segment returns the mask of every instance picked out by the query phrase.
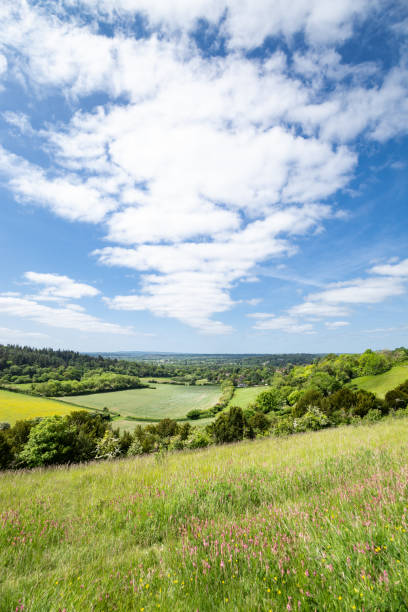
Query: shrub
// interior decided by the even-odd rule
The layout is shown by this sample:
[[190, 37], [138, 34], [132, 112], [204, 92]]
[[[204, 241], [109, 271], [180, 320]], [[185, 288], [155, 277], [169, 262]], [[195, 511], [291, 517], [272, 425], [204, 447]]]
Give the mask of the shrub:
[[96, 459], [112, 459], [120, 455], [120, 440], [114, 435], [112, 431], [107, 430], [104, 435], [102, 439], [98, 441], [96, 452]]
[[364, 418], [364, 421], [373, 422], [379, 421], [382, 417], [382, 413], [380, 410], [376, 409], [370, 409]]
[[330, 426], [331, 424], [327, 416], [321, 412], [318, 408], [311, 408], [301, 418], [293, 420], [293, 427], [296, 432], [303, 432], [309, 430], [316, 431], [326, 427]]
[[201, 414], [201, 411], [198, 409], [192, 409], [186, 415], [188, 419], [196, 420], [200, 418]]
[[210, 438], [202, 429], [196, 428], [193, 432], [192, 436], [188, 439], [187, 443], [187, 447], [191, 449], [203, 448], [209, 446], [211, 442]]
[[127, 452], [128, 457], [129, 456], [136, 456], [144, 454], [143, 446], [141, 442], [137, 437], [136, 439], [134, 439]]
[[221, 413], [217, 418], [213, 424], [212, 432], [216, 443], [225, 443], [237, 441], [243, 439], [244, 429], [244, 418], [242, 410], [240, 407], [231, 407], [229, 411]]
[[55, 464], [62, 464], [75, 460], [76, 433], [75, 427], [59, 416], [52, 416], [44, 419], [31, 429], [28, 440], [20, 454], [20, 460], [27, 466], [32, 467]]
[[293, 419], [289, 417], [284, 417], [277, 420], [273, 430], [274, 435], [278, 436], [289, 435], [294, 433]]
[[266, 391], [261, 392], [255, 399], [255, 404], [256, 408], [259, 412], [266, 413], [280, 409], [284, 402], [281, 395], [279, 389], [273, 388]]

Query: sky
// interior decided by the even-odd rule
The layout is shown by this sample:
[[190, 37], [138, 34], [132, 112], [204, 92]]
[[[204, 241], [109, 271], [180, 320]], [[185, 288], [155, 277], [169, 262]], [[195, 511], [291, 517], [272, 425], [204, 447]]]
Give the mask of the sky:
[[408, 289], [408, 8], [405, 0], [231, 0], [1, 0], [0, 13], [0, 342], [90, 351], [144, 350], [206, 353], [355, 352], [408, 345], [407, 293]]

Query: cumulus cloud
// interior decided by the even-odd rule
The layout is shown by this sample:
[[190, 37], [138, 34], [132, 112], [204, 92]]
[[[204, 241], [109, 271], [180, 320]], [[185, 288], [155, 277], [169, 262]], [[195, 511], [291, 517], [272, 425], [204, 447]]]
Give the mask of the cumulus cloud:
[[[299, 32], [303, 32], [308, 40], [316, 44], [345, 40], [352, 32], [354, 21], [377, 8], [381, 4], [376, 0], [341, 0], [335, 3], [328, 3], [323, 0], [292, 0], [290, 10], [285, 3], [274, 0], [194, 0], [178, 0], [170, 4], [164, 0], [156, 0], [152, 3], [148, 0], [80, 0], [81, 4], [99, 14], [114, 18], [119, 15], [142, 13], [153, 27], [158, 25], [166, 29], [192, 29], [200, 18], [216, 24], [224, 16], [223, 30], [229, 41], [230, 47], [252, 48], [261, 45], [266, 37], [281, 35], [288, 38]], [[73, 0], [65, 0], [66, 5], [72, 5]]]
[[0, 294], [0, 313], [14, 317], [21, 317], [48, 326], [69, 329], [88, 333], [96, 333], [120, 335], [128, 335], [133, 333], [130, 328], [121, 326], [113, 323], [106, 322], [96, 317], [86, 313], [83, 309], [75, 305], [68, 304], [64, 307], [56, 308], [39, 303], [29, 296], [16, 297]]
[[26, 280], [33, 284], [44, 286], [39, 296], [41, 299], [54, 298], [77, 299], [85, 297], [93, 297], [101, 293], [97, 289], [87, 284], [77, 282], [64, 275], [45, 273], [40, 273], [29, 271], [24, 274]]
[[[386, 72], [374, 63], [346, 64], [334, 46], [351, 36], [356, 23], [387, 3], [383, 0], [340, 0], [334, 4], [323, 0], [293, 0], [290, 12], [284, 3], [273, 0], [178, 0], [174, 2], [138, 0], [91, 0], [29, 3], [25, 0], [6, 1], [0, 10], [1, 50], [7, 58], [8, 73], [37, 99], [56, 94], [64, 95], [73, 113], [68, 120], [47, 123], [33, 131], [28, 117], [10, 110], [2, 115], [8, 123], [35, 138], [38, 148], [48, 158], [46, 163], [28, 161], [23, 155], [0, 147], [0, 173], [18, 201], [43, 206], [64, 219], [102, 224], [110, 245], [95, 252], [104, 265], [132, 268], [142, 274], [135, 294], [114, 296], [107, 302], [111, 308], [121, 310], [149, 310], [159, 316], [173, 317], [203, 332], [229, 332], [231, 327], [213, 317], [234, 307], [233, 291], [238, 282], [251, 279], [253, 270], [259, 263], [296, 252], [296, 237], [321, 230], [326, 219], [335, 217], [335, 206], [321, 203], [349, 184], [359, 160], [352, 141], [361, 134], [380, 142], [402, 132], [408, 124], [407, 70], [403, 62]], [[300, 318], [343, 317], [348, 313], [347, 305], [398, 294], [400, 283], [390, 272], [382, 284], [375, 277], [345, 286], [334, 286], [291, 309], [282, 317], [269, 317], [269, 329], [311, 332], [310, 323], [300, 322]], [[190, 36], [203, 16], [226, 42], [226, 56], [205, 57]], [[304, 33], [306, 47], [292, 55], [279, 50], [260, 59], [250, 59], [246, 51], [262, 44], [267, 36], [282, 36], [290, 46], [298, 33]], [[74, 297], [67, 294], [82, 290], [53, 280], [42, 291], [43, 298]], [[123, 25], [137, 13], [145, 18], [145, 35], [138, 38]], [[99, 32], [94, 17], [113, 22], [112, 37]], [[103, 93], [108, 101], [93, 107], [89, 95]], [[91, 20], [71, 11], [81, 6]]]

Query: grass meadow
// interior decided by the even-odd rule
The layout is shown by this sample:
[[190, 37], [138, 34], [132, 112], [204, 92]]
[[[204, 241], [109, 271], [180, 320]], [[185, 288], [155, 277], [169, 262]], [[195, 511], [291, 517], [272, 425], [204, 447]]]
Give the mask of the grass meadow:
[[408, 379], [408, 362], [397, 366], [395, 366], [388, 371], [380, 375], [359, 377], [352, 380], [352, 385], [356, 385], [357, 387], [374, 393], [383, 399], [387, 392], [393, 389], [404, 382]]
[[157, 421], [164, 418], [181, 419], [185, 418], [187, 412], [193, 408], [206, 409], [214, 405], [217, 401], [221, 393], [219, 385], [203, 386], [189, 386], [154, 383], [151, 388], [137, 389], [107, 393], [102, 393], [61, 398], [67, 401], [73, 401], [78, 405], [91, 408], [102, 409], [106, 407], [114, 412], [119, 413], [122, 419], [129, 417], [136, 419]]
[[267, 390], [269, 388], [265, 386], [256, 386], [258, 387], [236, 388], [233, 396], [229, 403], [229, 406], [236, 406], [240, 407], [244, 409], [251, 403], [255, 401], [256, 397], [263, 391]]
[[0, 390], [0, 422], [9, 422], [12, 426], [17, 420], [30, 419], [36, 417], [45, 417], [55, 415], [62, 415], [69, 414], [75, 407], [50, 399], [40, 398], [4, 390]]
[[395, 611], [408, 609], [408, 419], [390, 419], [371, 426], [345, 427], [283, 438], [271, 438], [155, 457], [150, 456], [77, 466], [0, 474], [0, 612], [22, 610], [26, 612], [139, 611], [212, 611], [324, 610]]

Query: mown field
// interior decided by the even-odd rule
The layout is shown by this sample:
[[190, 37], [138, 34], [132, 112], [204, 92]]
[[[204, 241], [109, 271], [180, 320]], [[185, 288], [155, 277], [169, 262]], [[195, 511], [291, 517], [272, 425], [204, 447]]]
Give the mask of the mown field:
[[273, 438], [163, 456], [131, 459], [0, 475], [0, 611], [121, 611], [184, 610], [215, 611], [320, 610], [401, 611], [408, 607], [408, 418], [383, 421], [375, 425], [333, 429], [282, 438]]
[[220, 387], [216, 385], [206, 386], [193, 386], [175, 385], [155, 383], [151, 388], [137, 389], [107, 393], [94, 394], [61, 398], [67, 401], [72, 401], [85, 407], [101, 409], [105, 407], [120, 414], [122, 419], [129, 417], [155, 421], [165, 418], [179, 419], [185, 418], [187, 412], [193, 408], [206, 409], [214, 405], [220, 395]]
[[0, 422], [9, 422], [12, 426], [17, 420], [30, 419], [36, 417], [45, 417], [55, 415], [64, 415], [70, 413], [75, 407], [63, 404], [54, 400], [30, 396], [19, 393], [14, 393], [10, 391], [0, 390]]
[[387, 392], [406, 381], [408, 378], [408, 364], [406, 363], [396, 366], [395, 366], [388, 371], [382, 374], [374, 376], [366, 376], [353, 379], [352, 384], [357, 386], [357, 387], [374, 393], [380, 397], [383, 398]]
[[233, 396], [230, 401], [228, 406], [236, 406], [240, 407], [244, 409], [251, 403], [255, 401], [258, 394], [269, 388], [264, 386], [256, 386], [258, 387], [236, 388]]

